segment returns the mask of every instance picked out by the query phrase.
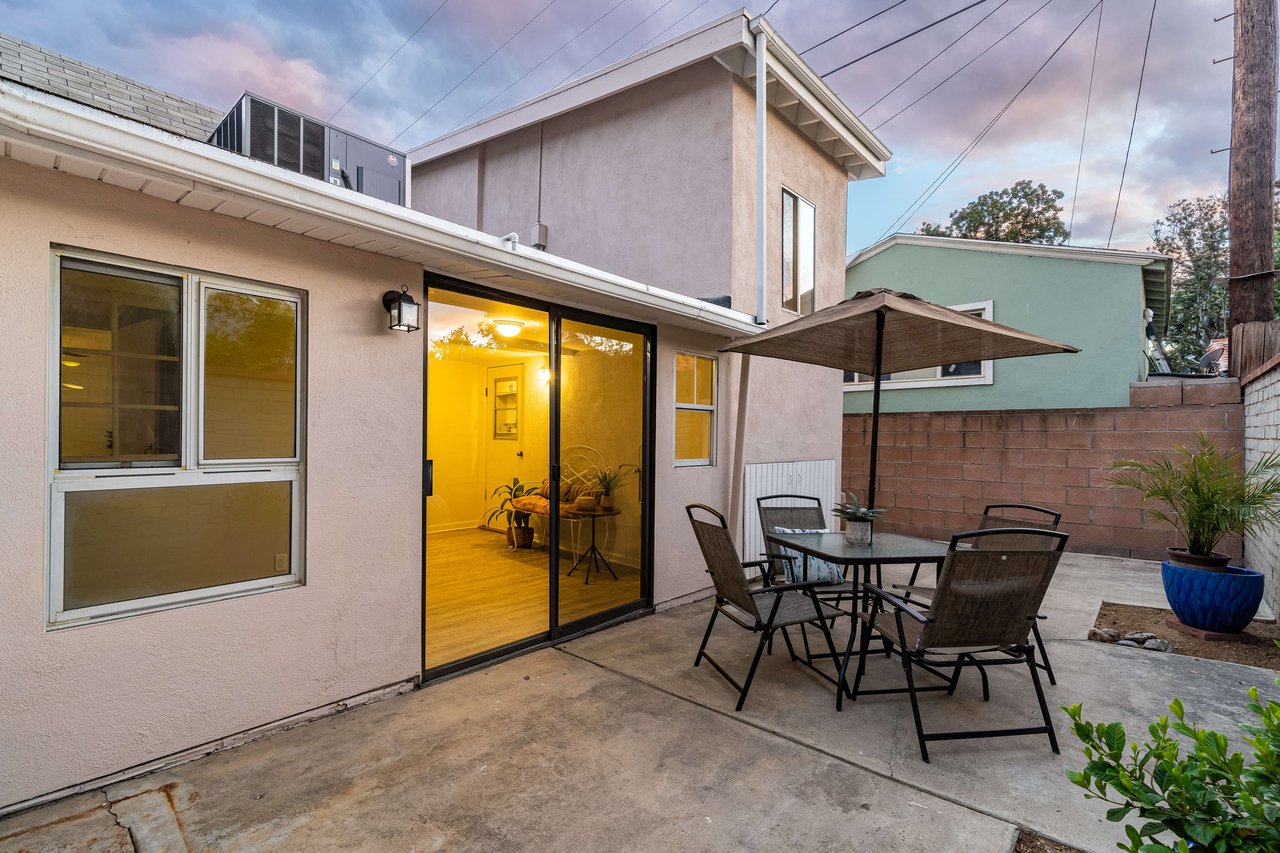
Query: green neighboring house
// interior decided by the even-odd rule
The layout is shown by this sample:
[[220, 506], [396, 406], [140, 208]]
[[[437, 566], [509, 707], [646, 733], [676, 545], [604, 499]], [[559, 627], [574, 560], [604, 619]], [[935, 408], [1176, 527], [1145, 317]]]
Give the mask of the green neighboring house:
[[[1146, 380], [1155, 354], [1148, 327], [1162, 336], [1167, 329], [1172, 259], [1151, 253], [898, 234], [852, 255], [846, 266], [846, 295], [879, 286], [901, 291], [1081, 348], [1079, 353], [952, 365], [886, 376], [881, 411], [896, 412], [1116, 407], [1129, 405], [1129, 383]], [[869, 412], [871, 376], [846, 374], [844, 412]]]

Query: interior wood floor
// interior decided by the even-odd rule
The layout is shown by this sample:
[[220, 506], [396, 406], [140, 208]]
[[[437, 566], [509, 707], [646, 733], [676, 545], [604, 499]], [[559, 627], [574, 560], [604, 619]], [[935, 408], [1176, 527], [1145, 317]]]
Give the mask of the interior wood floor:
[[[544, 546], [508, 551], [504, 535], [486, 530], [470, 529], [427, 534], [425, 641], [425, 668], [432, 668], [543, 633], [549, 629], [549, 550]], [[566, 575], [577, 557], [566, 547], [560, 556], [559, 619], [561, 625], [637, 600], [640, 596], [640, 575], [637, 567], [609, 560], [619, 580], [614, 580], [606, 571], [592, 572], [589, 584], [584, 583], [585, 562], [571, 577]]]

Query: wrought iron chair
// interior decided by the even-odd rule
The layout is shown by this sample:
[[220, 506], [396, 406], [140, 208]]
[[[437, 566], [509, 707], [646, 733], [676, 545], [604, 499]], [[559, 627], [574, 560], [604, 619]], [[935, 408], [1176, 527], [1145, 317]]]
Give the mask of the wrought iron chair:
[[[850, 695], [855, 702], [859, 695], [908, 692], [923, 761], [928, 762], [927, 741], [1047, 733], [1053, 752], [1060, 752], [1038, 673], [1035, 646], [1028, 642], [1028, 623], [1034, 623], [1068, 537], [1066, 533], [1025, 528], [992, 528], [953, 535], [928, 612], [878, 587], [867, 587], [878, 606], [858, 615], [865, 624], [860, 640], [860, 657]], [[1031, 676], [1043, 721], [1043, 726], [979, 731], [926, 732], [923, 727], [917, 693], [925, 691], [955, 691], [963, 667], [977, 667], [981, 675], [984, 702], [991, 697], [985, 667], [1025, 663]], [[886, 639], [900, 656], [907, 684], [905, 688], [861, 690], [869, 642], [873, 632]], [[945, 684], [916, 687], [914, 670], [920, 669], [943, 680]], [[989, 543], [1003, 540], [1037, 544], [1036, 548], [1002, 549]], [[837, 689], [837, 708], [844, 693]]]
[[[820, 582], [773, 584], [754, 589], [748, 586], [744, 568], [765, 567], [769, 560], [741, 562], [725, 520], [719, 512], [703, 504], [690, 504], [686, 510], [715, 588], [715, 602], [708, 625], [694, 662], [696, 668], [704, 658], [740, 693], [735, 710], [742, 710], [763, 653], [775, 633], [781, 632], [792, 660], [803, 664], [834, 684], [837, 679], [814, 666], [814, 659], [829, 658], [835, 665], [837, 654], [828, 622], [849, 614], [821, 603], [813, 592]], [[706, 651], [717, 617], [721, 614], [742, 628], [761, 635], [745, 680], [740, 684]], [[811, 654], [806, 641], [804, 658], [798, 657], [786, 628], [795, 625], [812, 625], [820, 629], [829, 653], [817, 655]], [[695, 513], [705, 514], [711, 518], [699, 518]]]
[[[1002, 529], [1009, 531], [1033, 530], [1057, 530], [1061, 517], [1061, 512], [1030, 504], [994, 504], [985, 506], [978, 530]], [[1044, 537], [1007, 532], [997, 536], [988, 536], [974, 542], [972, 547], [979, 549], [1032, 550], [1045, 546]], [[1046, 672], [1050, 685], [1056, 685], [1056, 678], [1038, 626], [1038, 621], [1046, 619], [1045, 614], [1037, 614], [1037, 620], [1032, 622], [1031, 631], [1039, 656], [1035, 664]], [[895, 584], [893, 588], [904, 591], [904, 599], [912, 602], [932, 598], [934, 587], [917, 585], [916, 581], [919, 568], [917, 564], [908, 584]], [[920, 606], [927, 608], [927, 601]]]

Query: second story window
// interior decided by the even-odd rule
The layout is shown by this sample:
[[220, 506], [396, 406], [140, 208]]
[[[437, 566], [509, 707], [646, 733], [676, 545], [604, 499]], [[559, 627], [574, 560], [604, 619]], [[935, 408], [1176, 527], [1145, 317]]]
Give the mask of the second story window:
[[815, 208], [813, 204], [784, 188], [782, 195], [782, 303], [784, 308], [802, 315], [808, 315], [814, 311]]

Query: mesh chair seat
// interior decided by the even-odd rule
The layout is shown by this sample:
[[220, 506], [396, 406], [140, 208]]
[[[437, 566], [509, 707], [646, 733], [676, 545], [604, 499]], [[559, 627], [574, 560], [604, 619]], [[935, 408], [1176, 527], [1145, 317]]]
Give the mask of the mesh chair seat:
[[[903, 619], [901, 639], [905, 648], [923, 656], [938, 657], [946, 657], [1005, 651], [1013, 647], [1010, 645], [997, 645], [957, 646], [926, 648], [920, 648], [925, 626], [912, 619]], [[877, 629], [888, 629], [888, 622], [892, 621], [892, 615], [884, 612], [876, 613], [859, 612], [856, 616], [870, 629], [874, 622]], [[897, 646], [899, 641], [896, 623], [891, 630], [882, 631], [881, 635], [890, 646]]]
[[[781, 594], [782, 598], [774, 617], [772, 625], [777, 628], [800, 624], [811, 623], [816, 619], [813, 597], [803, 592], [797, 591], [788, 591]], [[831, 619], [847, 615], [844, 611], [818, 601], [818, 609], [824, 618]], [[825, 590], [829, 587], [819, 586], [817, 590]], [[769, 606], [761, 602], [763, 610]]]

